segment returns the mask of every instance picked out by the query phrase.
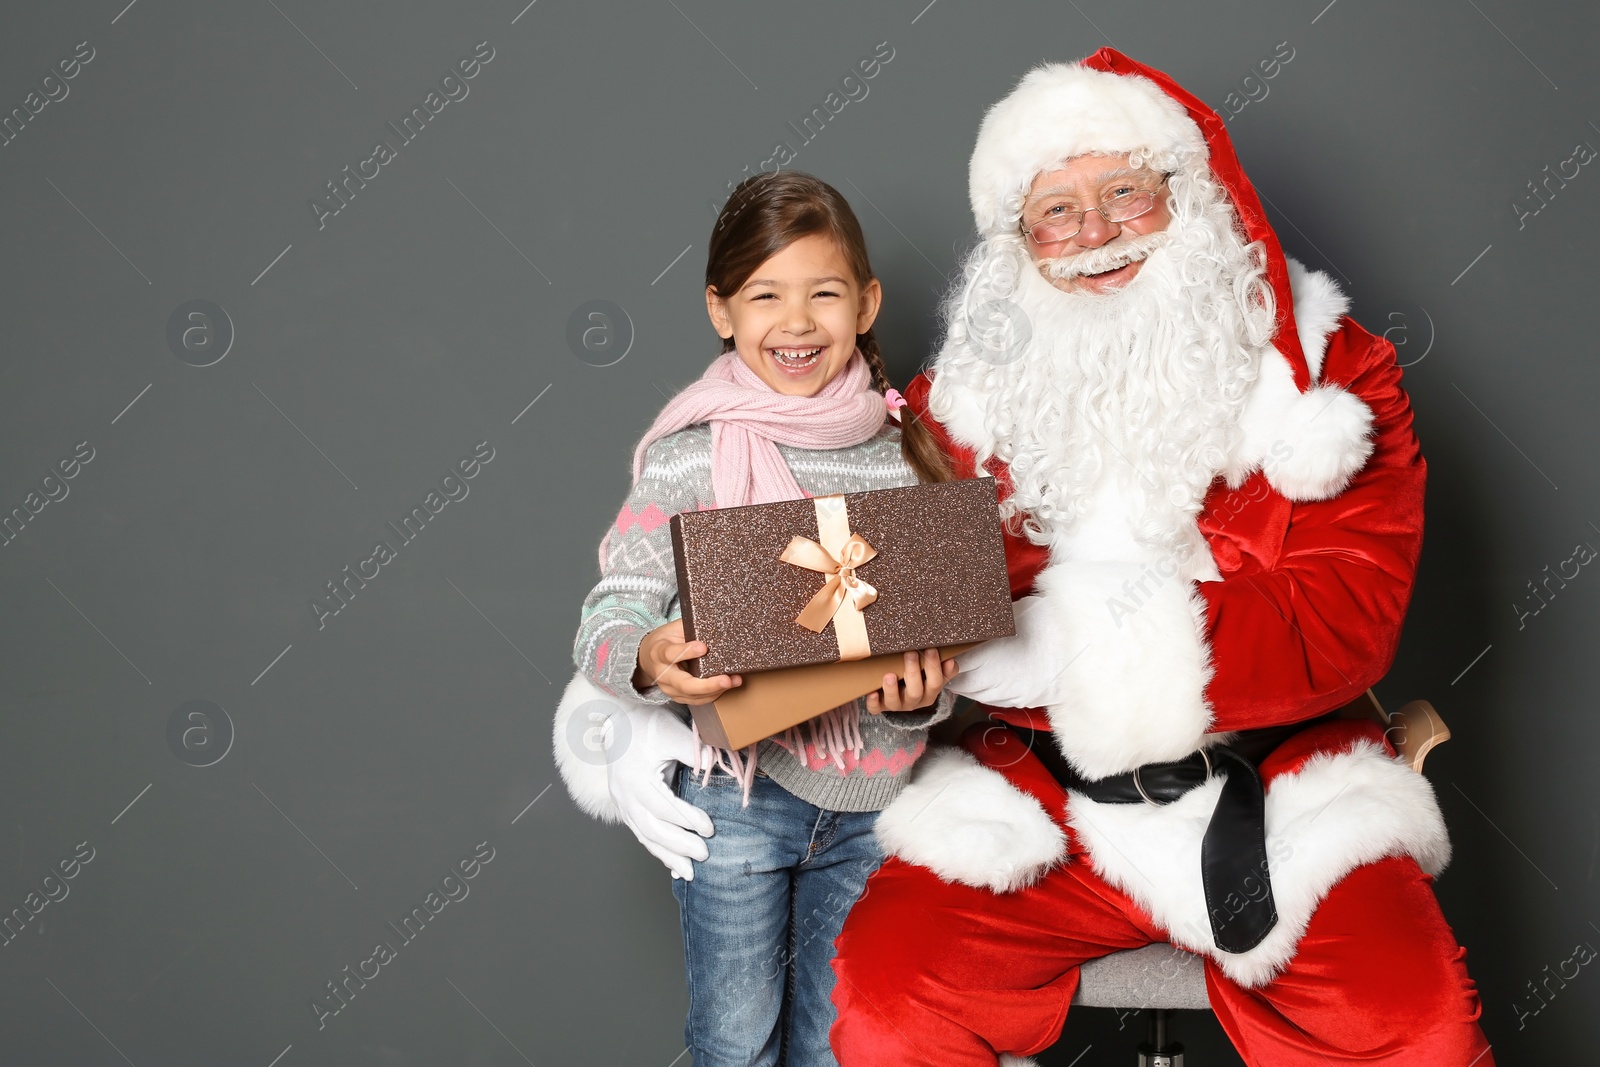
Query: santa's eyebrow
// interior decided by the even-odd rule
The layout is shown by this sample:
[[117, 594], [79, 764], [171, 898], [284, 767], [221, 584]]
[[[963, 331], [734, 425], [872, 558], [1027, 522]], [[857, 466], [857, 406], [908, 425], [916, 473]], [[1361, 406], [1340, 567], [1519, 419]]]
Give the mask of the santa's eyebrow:
[[[1145, 176], [1148, 171], [1129, 167], [1119, 167], [1104, 172], [1091, 179], [1089, 185], [1099, 185], [1122, 178]], [[1029, 195], [1026, 202], [1032, 203], [1038, 200], [1058, 195], [1068, 195], [1074, 193], [1075, 189], [1063, 186], [1054, 186]]]

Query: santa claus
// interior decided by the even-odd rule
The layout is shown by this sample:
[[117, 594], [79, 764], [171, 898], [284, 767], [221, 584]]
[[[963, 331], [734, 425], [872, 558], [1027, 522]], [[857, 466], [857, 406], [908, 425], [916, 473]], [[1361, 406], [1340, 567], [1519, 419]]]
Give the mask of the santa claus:
[[877, 834], [891, 857], [869, 882], [837, 942], [834, 1047], [843, 1065], [991, 1065], [1044, 1050], [1059, 1037], [1083, 961], [1163, 939], [1201, 955], [1212, 1008], [1250, 1065], [1491, 1065], [1474, 985], [1430, 887], [1451, 849], [1431, 785], [1396, 758], [1378, 723], [1332, 715], [1383, 676], [1394, 654], [1420, 551], [1425, 470], [1392, 346], [1346, 317], [1347, 300], [1329, 278], [1286, 258], [1214, 112], [1164, 75], [1105, 48], [1082, 63], [1039, 66], [985, 115], [970, 164], [970, 197], [980, 238], [945, 308], [947, 336], [931, 368], [905, 390], [910, 409], [937, 441], [953, 477], [996, 476], [1019, 633], [966, 653], [951, 687], [988, 706], [989, 720], [967, 729], [960, 746], [923, 758], [912, 784], [880, 817]]

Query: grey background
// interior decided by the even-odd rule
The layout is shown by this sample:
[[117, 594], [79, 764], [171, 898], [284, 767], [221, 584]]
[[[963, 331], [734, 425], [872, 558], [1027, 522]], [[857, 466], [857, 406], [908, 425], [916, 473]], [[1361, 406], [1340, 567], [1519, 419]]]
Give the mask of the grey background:
[[[700, 297], [706, 235], [729, 180], [758, 163], [881, 40], [895, 57], [792, 163], [839, 186], [861, 215], [887, 295], [880, 333], [896, 380], [906, 381], [934, 342], [934, 303], [970, 234], [964, 166], [981, 113], [1036, 60], [1077, 58], [1110, 41], [1219, 106], [1282, 41], [1296, 53], [1229, 127], [1290, 253], [1342, 279], [1361, 322], [1397, 341], [1431, 472], [1423, 569], [1385, 701], [1432, 698], [1457, 733], [1428, 763], [1457, 847], [1437, 893], [1469, 956], [1498, 1063], [1529, 1065], [1592, 1041], [1600, 980], [1587, 968], [1535, 1014], [1527, 986], [1585, 942], [1599, 947], [1594, 704], [1600, 580], [1585, 570], [1534, 616], [1527, 584], [1600, 537], [1595, 461], [1595, 237], [1600, 178], [1591, 164], [1521, 229], [1512, 203], [1581, 141], [1600, 147], [1593, 7], [1486, 0], [975, 4], [974, 0], [746, 5], [717, 0], [380, 3], [15, 2], [0, 12], [0, 112], [10, 112], [83, 39], [96, 55], [0, 154], [3, 243], [0, 509], [10, 512], [84, 440], [95, 456], [0, 554], [4, 714], [0, 746], [0, 913], [16, 907], [83, 841], [95, 856], [0, 954], [0, 1061], [9, 1064], [680, 1064], [684, 978], [668, 874], [624, 831], [582, 818], [554, 776], [548, 728], [600, 537], [626, 490], [629, 450], [668, 394], [699, 374], [716, 350]], [[307, 204], [483, 40], [496, 52], [469, 87], [321, 230]], [[310, 1003], [482, 841], [495, 850], [469, 887], [320, 1031]], [[1046, 1064], [1127, 1064], [1143, 1020], [1076, 1011]], [[167, 345], [168, 317], [196, 298], [221, 306], [237, 334], [221, 362], [193, 367]], [[568, 317], [597, 298], [624, 309], [633, 336], [625, 359], [600, 368], [568, 348]], [[401, 547], [388, 530], [482, 440], [495, 456], [416, 541]], [[308, 601], [383, 537], [399, 556], [320, 630]], [[1194, 1064], [1238, 1063], [1208, 1015], [1179, 1019]], [[169, 722], [194, 699], [223, 708], [185, 737], [169, 743]]]

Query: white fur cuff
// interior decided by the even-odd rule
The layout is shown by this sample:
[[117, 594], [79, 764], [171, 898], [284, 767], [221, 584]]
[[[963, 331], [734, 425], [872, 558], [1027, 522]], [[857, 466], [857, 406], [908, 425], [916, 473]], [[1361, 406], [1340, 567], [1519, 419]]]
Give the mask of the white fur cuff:
[[620, 823], [621, 816], [610, 793], [608, 777], [609, 717], [621, 710], [624, 700], [601, 689], [579, 671], [566, 687], [554, 716], [553, 731], [553, 750], [556, 766], [574, 802], [585, 813], [606, 823]]
[[1153, 564], [1076, 561], [1053, 563], [1042, 571], [1034, 583], [1048, 610], [1046, 620], [1054, 632], [1049, 643], [1064, 665], [1052, 691], [1057, 700], [1048, 707], [1053, 734], [1064, 755], [1088, 778], [1096, 779], [1130, 770], [1145, 763], [1180, 759], [1196, 750], [1212, 719], [1204, 694], [1211, 672], [1205, 633], [1205, 605], [1169, 556]]
[[996, 771], [980, 764], [972, 755], [959, 748], [932, 749], [916, 766], [911, 782], [879, 816], [874, 830], [884, 850], [908, 863], [926, 867], [944, 880], [1006, 893], [1031, 884], [1066, 854], [1066, 835], [1035, 799], [1019, 790]]

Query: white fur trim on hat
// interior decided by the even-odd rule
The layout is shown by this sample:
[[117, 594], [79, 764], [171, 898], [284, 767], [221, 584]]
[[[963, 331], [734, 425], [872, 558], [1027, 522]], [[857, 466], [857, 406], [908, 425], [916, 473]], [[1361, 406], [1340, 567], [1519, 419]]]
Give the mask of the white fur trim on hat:
[[1340, 494], [1372, 453], [1372, 413], [1365, 403], [1339, 386], [1318, 384], [1329, 341], [1349, 307], [1349, 300], [1327, 274], [1310, 271], [1296, 260], [1287, 258], [1298, 336], [1310, 373], [1312, 387], [1303, 394], [1296, 385], [1287, 358], [1265, 358], [1239, 421], [1243, 434], [1225, 472], [1229, 486], [1237, 489], [1254, 470], [1261, 468], [1272, 487], [1292, 501], [1323, 500]]
[[1147, 78], [1099, 71], [1074, 63], [1052, 63], [1031, 69], [1010, 94], [992, 106], [984, 116], [969, 167], [969, 195], [979, 232], [989, 237], [1013, 229], [1020, 212], [1021, 198], [1036, 175], [1071, 157], [1087, 154], [1118, 154], [1140, 149], [1189, 151], [1205, 158], [1207, 150], [1204, 138], [1184, 107]]
[[1066, 855], [1066, 835], [1035, 798], [1014, 787], [1002, 774], [983, 765], [963, 748], [935, 747], [916, 764], [910, 782], [880, 814], [875, 825], [876, 837], [886, 852], [912, 864], [927, 867], [943, 880], [1006, 893], [1031, 884]]

